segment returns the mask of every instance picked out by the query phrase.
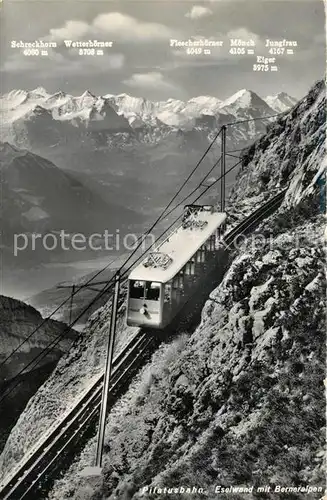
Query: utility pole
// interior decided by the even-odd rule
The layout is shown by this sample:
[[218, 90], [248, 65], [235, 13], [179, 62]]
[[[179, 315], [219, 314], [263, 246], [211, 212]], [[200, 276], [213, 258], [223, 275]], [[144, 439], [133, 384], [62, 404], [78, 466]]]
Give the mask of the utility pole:
[[76, 286], [75, 284], [71, 285], [57, 285], [57, 288], [70, 288], [71, 290], [71, 292], [69, 304], [69, 325], [71, 325], [72, 321], [73, 302], [73, 298], [75, 294]]
[[110, 383], [112, 364], [116, 329], [117, 315], [119, 294], [120, 280], [119, 271], [115, 276], [115, 286], [111, 312], [110, 332], [107, 347], [106, 361], [103, 385], [100, 413], [98, 434], [97, 443], [95, 467], [101, 469], [102, 465], [103, 446], [104, 442], [105, 428], [106, 417], [108, 397]]
[[75, 285], [72, 285], [72, 290], [70, 304], [70, 310], [69, 321], [69, 325], [71, 325], [72, 321], [73, 302], [73, 300], [75, 292]]
[[221, 212], [225, 212], [225, 185], [226, 163], [226, 126], [224, 125], [222, 126], [221, 143]]
[[[102, 281], [90, 282], [90, 284], [83, 284], [79, 285], [75, 284], [67, 285], [57, 285], [57, 288], [70, 288], [71, 290], [71, 294], [69, 304], [69, 326], [72, 322], [73, 310], [73, 302], [74, 296], [79, 290], [84, 288], [87, 289], [91, 290], [98, 293], [103, 293], [105, 292], [102, 290], [97, 289], [99, 288], [95, 288], [91, 285], [97, 285], [108, 284], [108, 280], [104, 280], [106, 281]], [[110, 287], [105, 293], [111, 293], [112, 291], [112, 287]]]
[[110, 329], [107, 347], [105, 370], [104, 374], [99, 422], [96, 451], [95, 466], [89, 466], [84, 469], [81, 474], [83, 476], [101, 476], [102, 468], [102, 461], [105, 432], [105, 428], [107, 408], [108, 398], [111, 376], [112, 364], [116, 330], [117, 317], [120, 282], [120, 274], [118, 270], [115, 276], [115, 281], [114, 294], [112, 302], [111, 316]]

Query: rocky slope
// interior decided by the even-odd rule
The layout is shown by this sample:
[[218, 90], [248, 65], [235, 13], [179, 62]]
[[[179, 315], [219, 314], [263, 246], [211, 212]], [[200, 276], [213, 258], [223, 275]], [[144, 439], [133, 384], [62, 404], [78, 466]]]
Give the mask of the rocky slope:
[[[9, 391], [8, 396], [0, 402], [0, 449], [2, 449], [10, 431], [29, 400], [49, 376], [55, 367], [61, 356], [66, 353], [77, 336], [77, 332], [72, 329], [65, 331], [67, 328], [65, 324], [49, 319], [44, 325], [40, 326], [44, 320], [39, 311], [25, 303], [12, 298], [0, 295], [0, 387], [1, 397]], [[63, 338], [54, 349], [41, 359], [37, 366], [32, 365], [28, 366], [48, 345], [64, 332]], [[25, 367], [27, 371], [16, 377]], [[38, 331], [29, 338], [28, 337], [39, 327]], [[17, 351], [7, 360], [6, 358], [12, 354], [17, 348]]]
[[[230, 266], [222, 282], [211, 294], [203, 310], [201, 323], [192, 335], [182, 335], [168, 345], [163, 345], [135, 380], [124, 398], [116, 404], [110, 415], [106, 431], [104, 483], [92, 489], [79, 477], [79, 472], [93, 461], [95, 440], [90, 441], [82, 455], [53, 489], [49, 498], [59, 500], [71, 498], [109, 499], [154, 498], [142, 492], [143, 486], [193, 486], [205, 488], [207, 498], [215, 499], [214, 485], [255, 487], [247, 498], [281, 500], [285, 497], [274, 490], [277, 485], [296, 488], [301, 485], [324, 488], [322, 463], [325, 427], [323, 384], [325, 352], [325, 292], [323, 227], [325, 222], [317, 179], [322, 173], [324, 156], [325, 88], [323, 82], [318, 82], [303, 101], [268, 130], [267, 134], [244, 154], [242, 169], [230, 198], [228, 210], [241, 213], [245, 208], [254, 210], [275, 189], [287, 188], [285, 201], [277, 212], [262, 223], [253, 238], [248, 238], [231, 256]], [[33, 399], [11, 434], [1, 457], [1, 471], [7, 474], [40, 434], [53, 422], [101, 371], [104, 349], [104, 332], [108, 327], [110, 308], [107, 304], [93, 315], [83, 338], [59, 364], [53, 375]], [[124, 304], [120, 308], [119, 337], [120, 344], [133, 334], [134, 329], [123, 327]], [[299, 491], [288, 497], [306, 500], [307, 493]], [[258, 493], [256, 487], [270, 485], [271, 493]], [[230, 493], [221, 493], [220, 499], [230, 498]], [[169, 498], [182, 498], [179, 494], [170, 493]], [[243, 494], [233, 494], [236, 500], [244, 498]], [[311, 498], [321, 498], [321, 490]], [[54, 403], [53, 393], [60, 395]]]
[[[1, 366], [7, 356], [24, 342], [35, 329], [44, 321], [40, 313], [35, 308], [20, 301], [6, 296], [0, 295], [0, 342], [1, 346], [0, 359]], [[48, 320], [32, 337], [19, 348], [12, 358], [0, 367], [0, 383], [13, 377], [60, 334], [67, 327], [64, 324], [53, 320]], [[72, 342], [76, 337], [76, 331], [70, 330], [58, 344], [54, 350], [41, 362], [41, 365], [47, 363], [58, 360], [62, 354], [68, 350]]]
[[[293, 206], [299, 203], [303, 198], [313, 193], [318, 187], [317, 181], [323, 177], [326, 167], [325, 121], [326, 115], [326, 102], [325, 87], [323, 82], [318, 82], [311, 90], [287, 115], [280, 117], [273, 123], [267, 126], [267, 133], [243, 153], [243, 159], [237, 183], [231, 193], [229, 206], [246, 198], [254, 197], [265, 191], [289, 187], [286, 195], [285, 206]], [[255, 168], [250, 167], [255, 164]]]

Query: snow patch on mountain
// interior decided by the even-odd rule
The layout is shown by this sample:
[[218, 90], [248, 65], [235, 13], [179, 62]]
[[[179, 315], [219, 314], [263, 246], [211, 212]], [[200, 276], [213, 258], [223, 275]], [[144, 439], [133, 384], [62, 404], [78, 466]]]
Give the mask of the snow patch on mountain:
[[277, 112], [283, 112], [293, 107], [298, 101], [293, 97], [284, 92], [281, 92], [275, 95], [265, 97], [264, 100], [269, 106], [271, 108]]

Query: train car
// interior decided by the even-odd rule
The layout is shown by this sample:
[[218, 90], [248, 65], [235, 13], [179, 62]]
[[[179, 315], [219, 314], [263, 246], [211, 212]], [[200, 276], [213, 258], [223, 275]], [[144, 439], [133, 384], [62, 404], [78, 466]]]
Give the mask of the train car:
[[212, 266], [217, 260], [217, 253], [220, 246], [219, 240], [226, 227], [226, 214], [216, 211], [212, 205], [187, 205], [184, 209], [182, 222], [154, 251], [150, 252], [142, 262], [132, 270], [128, 278], [127, 325], [163, 329], [168, 325], [195, 291]]

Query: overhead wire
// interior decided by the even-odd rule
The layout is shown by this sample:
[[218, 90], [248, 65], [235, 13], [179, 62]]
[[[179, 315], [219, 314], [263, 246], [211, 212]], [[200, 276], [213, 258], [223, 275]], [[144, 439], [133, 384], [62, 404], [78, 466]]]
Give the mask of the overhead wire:
[[[60, 334], [34, 358], [15, 375], [15, 378], [22, 374], [27, 368], [32, 367], [33, 364], [37, 365], [39, 361], [45, 357], [63, 338], [65, 333], [70, 330], [85, 313], [103, 294], [107, 292], [109, 287], [114, 280], [115, 274], [97, 295], [80, 313], [68, 327]], [[201, 158], [178, 190], [160, 215], [152, 225], [139, 239], [143, 239], [145, 235], [149, 234], [162, 218], [167, 210], [178, 196], [212, 147], [219, 135], [221, 131], [220, 129]], [[25, 343], [29, 340], [44, 323], [50, 319], [50, 317], [48, 317], [17, 347], [5, 360], [0, 366], [3, 366], [8, 359]], [[120, 270], [124, 268], [126, 264], [132, 257], [140, 247], [140, 245], [138, 245], [120, 268]], [[82, 288], [93, 281], [95, 276], [92, 277], [88, 282], [84, 284], [76, 291], [73, 293], [75, 294]], [[18, 384], [17, 384], [0, 399], [0, 402], [11, 393]], [[160, 238], [176, 223], [175, 219], [170, 225], [160, 236]], [[167, 216], [175, 210], [182, 203], [180, 202], [165, 216]], [[124, 275], [128, 272], [130, 268], [134, 266], [135, 262], [125, 271]], [[108, 265], [98, 272], [97, 275], [109, 266]], [[208, 172], [205, 178], [210, 174], [214, 167]], [[61, 306], [59, 306], [55, 311], [59, 310]], [[184, 198], [187, 199], [191, 194]], [[181, 215], [177, 220], [183, 216]], [[66, 298], [65, 304], [68, 300]], [[56, 313], [53, 311], [52, 315]], [[153, 243], [150, 248], [155, 244]], [[142, 254], [139, 259], [143, 256]]]
[[238, 159], [241, 157], [239, 156], [238, 156], [228, 153], [226, 153], [226, 157], [227, 156]]
[[[194, 168], [162, 212], [159, 216], [147, 231], [141, 235], [139, 239], [143, 240], [144, 236], [147, 236], [164, 216], [168, 209], [176, 199], [204, 159], [213, 146], [220, 134], [223, 127], [221, 127]], [[121, 271], [141, 246], [142, 241], [138, 244], [120, 268], [91, 302], [87, 305], [67, 328], [64, 332], [69, 331], [85, 313], [93, 305], [107, 292], [108, 288], [113, 282], [117, 273]], [[206, 189], [192, 202], [195, 203], [224, 176], [219, 177], [208, 186], [203, 186], [204, 179], [206, 180], [217, 164], [221, 161], [220, 157], [201, 182], [192, 192], [172, 209], [166, 216], [167, 217], [188, 198], [194, 194], [198, 188], [202, 186]], [[61, 333], [27, 365], [21, 369], [19, 373], [15, 375], [15, 378], [22, 374], [26, 369], [39, 359], [43, 359], [56, 345], [60, 342], [63, 337], [63, 333]], [[40, 329], [42, 325], [46, 323], [71, 297], [69, 297], [48, 317], [12, 352], [0, 365], [1, 368], [12, 355]], [[113, 263], [119, 259], [117, 258], [102, 268], [84, 284], [75, 291], [74, 295], [84, 288]], [[284, 112], [266, 117], [261, 117], [227, 123], [226, 126], [230, 126], [242, 123], [253, 121], [273, 118], [285, 114]], [[242, 159], [225, 172], [225, 176], [240, 164]], [[18, 384], [0, 398], [0, 404], [14, 389]], [[176, 220], [160, 235], [160, 239], [176, 222]], [[135, 265], [135, 261], [124, 273], [123, 276]], [[143, 257], [143, 253], [137, 260]], [[144, 254], [150, 249], [148, 248]], [[155, 244], [154, 242], [150, 248]]]
[[277, 114], [263, 117], [258, 117], [249, 119], [241, 120], [236, 121], [227, 123], [225, 126], [232, 126], [244, 123], [261, 120], [266, 120], [280, 116], [284, 115], [288, 112], [286, 111], [278, 113]]
[[[140, 242], [132, 252], [124, 263], [122, 267], [126, 265], [141, 246], [143, 240], [154, 228], [164, 216], [165, 213], [175, 200], [191, 178], [215, 143], [221, 132], [220, 128], [209, 145], [190, 173], [180, 187], [163, 211], [147, 231], [140, 236], [136, 242]], [[118, 257], [107, 264], [102, 268], [85, 283], [80, 286], [68, 297], [46, 318], [8, 355], [0, 364], [0, 368], [26, 343], [27, 343], [32, 336], [50, 319], [70, 300], [72, 295], [74, 296], [89, 285], [98, 276], [110, 267], [115, 262], [122, 257]], [[114, 279], [113, 275], [109, 282], [113, 283]]]

